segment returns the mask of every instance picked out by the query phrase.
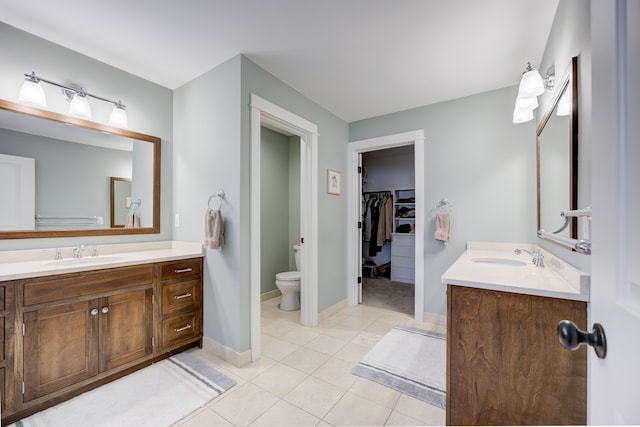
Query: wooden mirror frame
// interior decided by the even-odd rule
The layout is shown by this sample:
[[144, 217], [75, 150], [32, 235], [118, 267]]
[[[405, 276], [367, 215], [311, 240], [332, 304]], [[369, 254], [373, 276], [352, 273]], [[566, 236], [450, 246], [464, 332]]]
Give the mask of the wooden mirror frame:
[[151, 227], [133, 228], [106, 228], [82, 229], [34, 230], [0, 231], [0, 239], [52, 238], [88, 236], [96, 236], [142, 234], [160, 234], [160, 173], [161, 139], [156, 137], [106, 125], [38, 108], [0, 99], [0, 109], [33, 117], [119, 136], [153, 143], [153, 223]]
[[[571, 91], [571, 108], [569, 124], [570, 125], [568, 142], [569, 146], [569, 171], [570, 205], [565, 209], [570, 210], [574, 210], [578, 209], [578, 57], [572, 57], [568, 72], [561, 84], [560, 89], [550, 106], [538, 125], [536, 133], [536, 158], [537, 164], [536, 168], [537, 176], [537, 229], [541, 230], [541, 201], [540, 186], [541, 182], [540, 155], [541, 136], [545, 126], [554, 113], [563, 94], [569, 87]], [[578, 238], [578, 224], [576, 218], [571, 218], [570, 231], [570, 237], [574, 239]], [[562, 224], [560, 213], [558, 211], [558, 229]]]

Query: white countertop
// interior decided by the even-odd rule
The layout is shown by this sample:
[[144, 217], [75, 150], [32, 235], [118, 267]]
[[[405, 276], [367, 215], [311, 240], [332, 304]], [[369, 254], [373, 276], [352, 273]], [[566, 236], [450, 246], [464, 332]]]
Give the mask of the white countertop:
[[[447, 284], [533, 295], [589, 302], [590, 276], [541, 248], [531, 244], [468, 242], [467, 249], [458, 259], [442, 276], [441, 280], [443, 284]], [[537, 249], [543, 252], [545, 267], [536, 267], [531, 263], [532, 257], [524, 252], [517, 256], [513, 251], [517, 248], [525, 249], [531, 252]], [[524, 265], [518, 263], [524, 261]]]
[[0, 281], [12, 280], [35, 277], [124, 266], [184, 259], [204, 256], [203, 248], [201, 243], [171, 241], [102, 245], [97, 245], [98, 256], [92, 257], [93, 246], [87, 246], [81, 259], [73, 259], [73, 247], [60, 248], [64, 259], [58, 261], [54, 260], [55, 248], [12, 251], [0, 251]]

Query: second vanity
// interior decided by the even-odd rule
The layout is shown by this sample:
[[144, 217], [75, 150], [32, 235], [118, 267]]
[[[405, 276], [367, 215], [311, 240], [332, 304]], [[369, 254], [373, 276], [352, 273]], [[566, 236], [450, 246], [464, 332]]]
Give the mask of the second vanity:
[[536, 267], [532, 262], [532, 257], [524, 252], [516, 256], [515, 249], [521, 248], [533, 253], [541, 248], [529, 244], [489, 243], [468, 242], [467, 251], [442, 275], [442, 283], [447, 285], [447, 376], [446, 413], [447, 425], [547, 425], [586, 424], [587, 378], [587, 353], [584, 347], [574, 351], [565, 350], [558, 341], [556, 330], [559, 320], [572, 320], [582, 329], [587, 329], [587, 304], [589, 296], [589, 277], [551, 254], [543, 251], [544, 267]]
[[52, 250], [13, 251], [0, 254], [0, 330], [4, 346], [0, 363], [0, 382], [2, 386], [2, 421], [5, 425], [134, 371], [193, 345], [202, 345], [202, 245], [182, 242], [158, 242], [154, 243], [107, 245], [99, 247], [97, 256], [86, 255], [77, 259], [70, 257], [73, 248], [62, 249], [63, 259], [55, 261]]

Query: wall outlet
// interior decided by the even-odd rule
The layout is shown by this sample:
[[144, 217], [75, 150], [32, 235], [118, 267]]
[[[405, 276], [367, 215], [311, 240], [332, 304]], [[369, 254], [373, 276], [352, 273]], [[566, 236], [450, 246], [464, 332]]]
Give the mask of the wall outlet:
[[177, 213], [175, 215], [175, 227], [180, 227], [180, 215], [181, 214]]
[[104, 218], [100, 216], [98, 216], [97, 218], [96, 216], [96, 221], [97, 225], [103, 225], [104, 223]]

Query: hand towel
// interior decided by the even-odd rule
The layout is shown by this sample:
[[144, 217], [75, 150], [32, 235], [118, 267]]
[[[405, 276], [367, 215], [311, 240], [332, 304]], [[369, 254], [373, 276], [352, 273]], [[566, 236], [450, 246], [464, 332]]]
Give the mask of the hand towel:
[[221, 250], [224, 244], [224, 221], [220, 209], [215, 210], [208, 208], [205, 215], [205, 240], [204, 244], [205, 248], [217, 250]]
[[434, 239], [443, 241], [445, 245], [448, 245], [448, 241], [450, 236], [450, 216], [448, 212], [438, 212], [436, 215], [435, 231], [434, 235]]
[[128, 213], [126, 218], [125, 221], [125, 228], [140, 228], [140, 222], [138, 213], [134, 210], [133, 210]]

